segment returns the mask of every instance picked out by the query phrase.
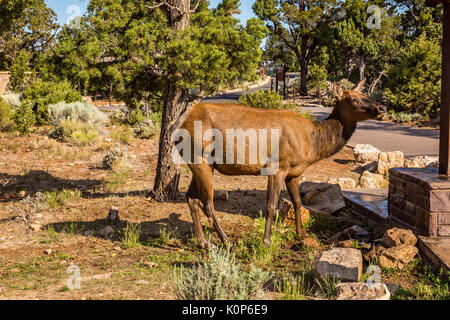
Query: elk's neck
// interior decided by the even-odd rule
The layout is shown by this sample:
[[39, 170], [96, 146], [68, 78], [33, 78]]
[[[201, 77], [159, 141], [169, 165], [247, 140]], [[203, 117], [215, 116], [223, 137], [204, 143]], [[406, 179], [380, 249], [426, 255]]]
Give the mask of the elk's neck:
[[336, 153], [344, 147], [353, 134], [356, 128], [356, 122], [350, 121], [342, 121], [340, 118], [338, 113], [335, 108], [330, 116], [326, 120], [315, 123], [315, 129], [312, 134], [312, 140], [314, 147], [314, 160], [317, 161], [330, 157]]

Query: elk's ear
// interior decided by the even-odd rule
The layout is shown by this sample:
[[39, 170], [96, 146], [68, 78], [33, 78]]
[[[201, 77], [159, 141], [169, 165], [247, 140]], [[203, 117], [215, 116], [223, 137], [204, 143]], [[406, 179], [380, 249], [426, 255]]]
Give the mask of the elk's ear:
[[354, 91], [360, 92], [361, 93], [364, 87], [366, 80], [366, 78], [365, 78], [361, 80], [358, 84], [353, 90]]
[[343, 93], [340, 85], [338, 84], [340, 83], [334, 82], [333, 87], [334, 94], [337, 98], [341, 98], [341, 97]]

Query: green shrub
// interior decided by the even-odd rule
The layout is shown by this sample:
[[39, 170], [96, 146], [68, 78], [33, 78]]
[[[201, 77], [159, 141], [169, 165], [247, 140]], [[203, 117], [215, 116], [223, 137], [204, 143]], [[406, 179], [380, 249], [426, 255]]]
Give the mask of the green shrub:
[[234, 255], [227, 250], [215, 249], [209, 249], [209, 262], [206, 261], [191, 268], [180, 267], [181, 269], [175, 271], [174, 291], [178, 299], [187, 300], [246, 300], [260, 297], [263, 290], [264, 284], [270, 280], [272, 276], [270, 272], [266, 272], [256, 268], [249, 272], [244, 272], [240, 270], [241, 266], [236, 260]]
[[21, 100], [31, 104], [31, 105], [36, 111], [36, 119], [39, 124], [44, 124], [48, 123], [48, 105], [55, 104], [61, 102], [71, 103], [69, 102], [81, 101], [81, 94], [76, 90], [72, 88], [70, 83], [66, 81], [60, 82], [45, 82], [38, 80], [30, 84], [24, 91]]
[[98, 125], [105, 123], [107, 120], [107, 116], [97, 108], [89, 103], [79, 101], [70, 103], [60, 102], [56, 104], [49, 105], [48, 112], [49, 122], [54, 125], [59, 125], [62, 121], [66, 119], [70, 119], [76, 121]]
[[73, 144], [77, 146], [81, 146], [93, 144], [97, 140], [98, 136], [98, 130], [94, 125], [68, 119], [62, 121], [60, 125], [56, 126], [50, 133], [50, 137], [62, 142], [67, 142]]
[[425, 117], [417, 113], [411, 114], [403, 112], [396, 113], [394, 112], [389, 112], [386, 116], [387, 119], [393, 121], [397, 123], [401, 123], [416, 122], [421, 120]]
[[425, 115], [433, 116], [437, 115], [440, 104], [441, 70], [441, 49], [438, 41], [428, 40], [424, 35], [414, 40], [410, 41], [401, 51], [397, 62], [388, 70], [385, 97], [388, 101], [391, 108], [397, 112], [418, 113]]
[[12, 118], [15, 124], [15, 129], [19, 131], [21, 134], [25, 134], [29, 132], [32, 126], [36, 123], [36, 119], [32, 109], [32, 105], [29, 101], [25, 101], [17, 108], [16, 108]]
[[9, 124], [10, 124], [11, 121], [12, 109], [11, 105], [4, 100], [5, 99], [0, 98], [0, 129]]
[[274, 91], [270, 90], [267, 91], [259, 90], [248, 95], [244, 93], [239, 99], [239, 103], [241, 104], [250, 106], [258, 108], [275, 109], [284, 109], [283, 101], [283, 97]]
[[133, 132], [136, 137], [142, 139], [147, 139], [151, 138], [156, 135], [159, 131], [160, 127], [157, 123], [156, 125], [149, 119], [145, 119], [145, 120], [139, 123], [133, 128]]
[[10, 80], [9, 85], [13, 92], [21, 92], [24, 88], [25, 84], [26, 72], [30, 70], [28, 65], [30, 57], [30, 54], [25, 51], [20, 51], [10, 68]]
[[111, 138], [121, 143], [130, 145], [131, 144], [131, 140], [133, 136], [133, 132], [132, 131], [129, 127], [125, 126], [120, 126], [122, 127], [115, 128], [113, 132], [111, 134]]
[[110, 149], [104, 157], [102, 163], [104, 168], [107, 169], [112, 169], [114, 165], [118, 163], [125, 155], [124, 151], [117, 147], [113, 147], [115, 148]]

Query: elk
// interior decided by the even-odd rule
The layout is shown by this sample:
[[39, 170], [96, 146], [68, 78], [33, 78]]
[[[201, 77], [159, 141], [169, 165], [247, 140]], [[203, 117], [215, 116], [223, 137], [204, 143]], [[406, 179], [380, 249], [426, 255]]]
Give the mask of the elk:
[[[217, 219], [215, 215], [213, 199], [214, 195], [213, 176], [215, 170], [225, 175], [262, 175], [263, 169], [270, 165], [260, 155], [255, 163], [248, 160], [256, 150], [251, 148], [250, 134], [244, 136], [246, 152], [244, 161], [238, 162], [237, 142], [226, 134], [227, 130], [238, 128], [246, 132], [255, 132], [261, 129], [278, 130], [279, 134], [277, 158], [275, 160], [276, 170], [268, 174], [266, 223], [264, 238], [264, 245], [270, 248], [272, 225], [282, 186], [284, 181], [294, 206], [297, 236], [301, 239], [305, 236], [301, 219], [301, 199], [299, 191], [299, 178], [309, 166], [336, 153], [343, 148], [354, 132], [359, 121], [380, 118], [386, 111], [385, 107], [361, 94], [365, 79], [353, 89], [343, 91], [337, 83], [334, 84], [334, 93], [336, 97], [336, 103], [330, 116], [324, 121], [311, 121], [291, 110], [278, 110], [260, 109], [236, 104], [208, 103], [197, 104], [188, 109], [173, 127], [195, 136], [196, 123], [201, 123], [203, 130], [215, 130], [214, 141], [220, 136], [224, 141], [216, 145], [227, 149], [235, 161], [225, 161], [225, 153], [222, 153], [222, 159], [216, 157], [213, 162], [201, 153], [210, 147], [213, 136], [211, 135], [200, 143], [190, 140], [186, 141], [193, 149], [197, 148], [197, 155], [185, 154], [185, 150], [176, 149], [191, 161], [186, 161], [193, 175], [186, 197], [199, 243], [202, 248], [207, 246], [200, 219], [200, 209], [205, 213], [224, 244], [231, 245], [230, 241]], [[267, 155], [272, 156], [274, 144], [271, 140]]]

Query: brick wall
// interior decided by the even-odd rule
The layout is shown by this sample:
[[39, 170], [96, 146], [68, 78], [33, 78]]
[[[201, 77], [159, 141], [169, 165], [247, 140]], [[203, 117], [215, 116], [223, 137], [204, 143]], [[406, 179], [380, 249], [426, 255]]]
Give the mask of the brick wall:
[[417, 229], [426, 236], [450, 236], [450, 179], [439, 177], [437, 168], [394, 168], [389, 171], [389, 196], [388, 205], [389, 215]]
[[9, 72], [0, 71], [0, 95], [4, 94], [4, 92], [5, 92], [9, 82], [9, 76], [10, 78]]

